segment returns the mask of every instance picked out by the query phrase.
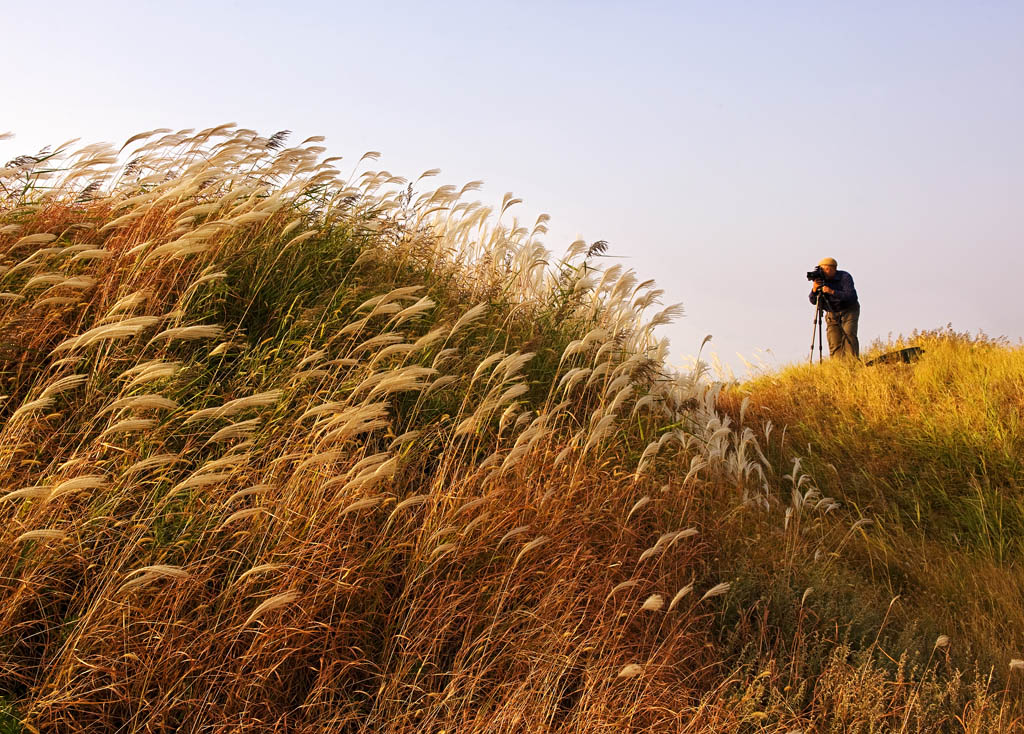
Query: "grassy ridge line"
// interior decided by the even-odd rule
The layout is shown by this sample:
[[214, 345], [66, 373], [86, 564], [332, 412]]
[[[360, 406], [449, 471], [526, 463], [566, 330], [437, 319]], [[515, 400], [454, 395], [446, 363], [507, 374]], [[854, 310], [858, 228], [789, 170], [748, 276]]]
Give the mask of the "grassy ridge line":
[[736, 417], [745, 397], [747, 419], [786, 426], [785, 441], [768, 446], [773, 463], [782, 463], [784, 453], [798, 453], [823, 492], [835, 496], [872, 524], [847, 544], [849, 574], [813, 582], [853, 585], [853, 598], [868, 596], [872, 587], [901, 598], [889, 618], [895, 628], [894, 649], [904, 649], [914, 636], [930, 639], [947, 633], [954, 642], [949, 652], [960, 665], [979, 664], [1002, 681], [1013, 675], [1006, 662], [1024, 652], [1024, 611], [1019, 602], [1024, 589], [1024, 570], [1018, 562], [1024, 543], [1024, 433], [1020, 430], [1024, 390], [1024, 349], [996, 339], [953, 332], [949, 327], [873, 348], [875, 354], [912, 343], [925, 347], [923, 359], [912, 364], [866, 366], [837, 360], [822, 365], [796, 367], [748, 382], [719, 402]]
[[[923, 731], [941, 731], [958, 713], [968, 731], [992, 731], [1013, 720], [1013, 697], [932, 664], [892, 671], [874, 646], [842, 636], [852, 623], [823, 587], [820, 605], [799, 586], [800, 573], [836, 573], [851, 531], [804, 472], [774, 467], [769, 434], [760, 444], [748, 422], [736, 430], [693, 376], [667, 376], [652, 329], [673, 311], [643, 319], [659, 293], [620, 268], [594, 269], [595, 248], [578, 243], [556, 263], [537, 241], [544, 226], [495, 225], [487, 208], [461, 199], [473, 186], [420, 193], [385, 170], [342, 181], [313, 139], [289, 149], [284, 138], [227, 127], [139, 137], [126, 157], [96, 146], [53, 158], [22, 158], [0, 171], [0, 334], [0, 458], [4, 604], [0, 613], [0, 696], [37, 730], [514, 731], [851, 729], [900, 717]], [[803, 627], [767, 629], [741, 596], [760, 583], [778, 590], [772, 625], [796, 609]], [[747, 574], [728, 554], [739, 545], [767, 551], [776, 565]]]

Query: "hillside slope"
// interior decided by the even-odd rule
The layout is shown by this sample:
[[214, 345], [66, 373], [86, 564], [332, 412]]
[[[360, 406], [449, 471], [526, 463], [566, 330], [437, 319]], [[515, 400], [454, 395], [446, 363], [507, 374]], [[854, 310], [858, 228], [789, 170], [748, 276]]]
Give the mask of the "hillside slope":
[[[947, 658], [890, 665], [893, 650], [886, 621], [890, 590], [859, 585], [876, 552], [847, 501], [821, 496], [829, 476], [793, 467], [793, 447], [748, 415], [720, 415], [716, 391], [692, 375], [668, 375], [653, 329], [676, 312], [672, 307], [646, 318], [660, 293], [620, 268], [596, 269], [604, 244], [577, 243], [557, 261], [539, 243], [544, 221], [527, 228], [509, 218], [510, 196], [496, 212], [464, 199], [474, 185], [427, 190], [382, 170], [343, 179], [314, 139], [289, 148], [285, 138], [227, 127], [137, 136], [120, 153], [101, 146], [19, 158], [0, 170], [0, 548], [0, 696], [7, 729], [49, 731], [855, 731], [901, 726], [916, 731], [1013, 729], [1020, 703], [1011, 678], [977, 676], [967, 667], [989, 651], [965, 654], [962, 675]], [[845, 578], [851, 585], [807, 593], [804, 580]]]
[[875, 346], [868, 358], [912, 343], [925, 349], [921, 359], [911, 363], [865, 365], [838, 361], [793, 368], [747, 382], [719, 402], [736, 417], [745, 398], [747, 421], [785, 426], [785, 438], [772, 446], [774, 463], [782, 462], [783, 453], [796, 453], [823, 492], [841, 498], [849, 511], [871, 525], [846, 546], [859, 586], [881, 587], [888, 596], [901, 596], [891, 620], [915, 634], [948, 634], [953, 640], [949, 652], [962, 666], [975, 662], [1004, 680], [1008, 659], [1024, 657], [1024, 567], [1019, 563], [1024, 545], [1024, 348], [1001, 340], [953, 332], [950, 327]]

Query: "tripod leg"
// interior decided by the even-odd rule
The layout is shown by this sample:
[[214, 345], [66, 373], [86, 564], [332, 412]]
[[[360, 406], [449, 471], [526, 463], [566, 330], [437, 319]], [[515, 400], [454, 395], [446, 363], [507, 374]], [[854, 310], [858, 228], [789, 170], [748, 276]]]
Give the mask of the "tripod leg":
[[815, 344], [815, 340], [817, 339], [819, 351], [819, 364], [822, 360], [822, 344], [823, 340], [822, 336], [823, 314], [823, 310], [821, 307], [821, 297], [819, 293], [816, 303], [816, 309], [812, 329], [812, 339], [809, 358], [810, 363], [813, 364], [813, 357]]
[[813, 357], [816, 337], [819, 339], [819, 346], [820, 348], [819, 324], [820, 309], [816, 308], [815, 315], [812, 324], [812, 339], [810, 347], [809, 362], [813, 365]]

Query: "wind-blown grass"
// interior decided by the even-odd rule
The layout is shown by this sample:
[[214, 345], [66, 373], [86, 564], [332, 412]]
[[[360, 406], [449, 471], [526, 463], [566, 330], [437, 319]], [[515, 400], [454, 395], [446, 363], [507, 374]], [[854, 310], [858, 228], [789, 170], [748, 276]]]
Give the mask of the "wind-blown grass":
[[[546, 216], [528, 227], [510, 218], [511, 196], [495, 211], [464, 198], [477, 184], [428, 190], [386, 171], [365, 170], [344, 178], [314, 138], [288, 148], [287, 137], [224, 126], [207, 130], [145, 133], [117, 151], [98, 146], [20, 157], [0, 171], [0, 547], [0, 695], [11, 716], [40, 731], [406, 731], [789, 730], [828, 721], [858, 722], [890, 710], [930, 731], [950, 720], [929, 713], [936, 701], [967, 707], [965, 728], [978, 732], [1011, 721], [1014, 698], [926, 667], [912, 696], [871, 646], [837, 639], [819, 666], [804, 666], [799, 700], [784, 692], [783, 662], [769, 649], [739, 653], [724, 624], [747, 630], [752, 616], [732, 607], [747, 583], [722, 561], [737, 540], [777, 532], [785, 563], [823, 551], [822, 574], [855, 532], [798, 466], [782, 478], [769, 434], [716, 412], [716, 393], [693, 375], [667, 374], [655, 328], [678, 312], [674, 306], [650, 315], [661, 292], [619, 267], [594, 267], [606, 244], [578, 242], [557, 260], [541, 244]], [[837, 614], [806, 622], [792, 640], [840, 627], [851, 621]], [[869, 677], [878, 685], [851, 701], [851, 687]]]

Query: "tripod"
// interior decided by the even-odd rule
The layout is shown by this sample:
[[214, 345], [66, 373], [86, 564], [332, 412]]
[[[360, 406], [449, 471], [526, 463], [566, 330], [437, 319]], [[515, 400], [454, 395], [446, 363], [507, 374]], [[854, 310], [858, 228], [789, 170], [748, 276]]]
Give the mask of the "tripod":
[[816, 301], [816, 308], [813, 325], [812, 334], [812, 340], [810, 350], [810, 363], [813, 364], [813, 359], [815, 340], [817, 340], [819, 355], [819, 364], [823, 361], [822, 350], [823, 337], [822, 334], [824, 317], [823, 319], [824, 310], [822, 307], [822, 301], [823, 293], [819, 288]]

